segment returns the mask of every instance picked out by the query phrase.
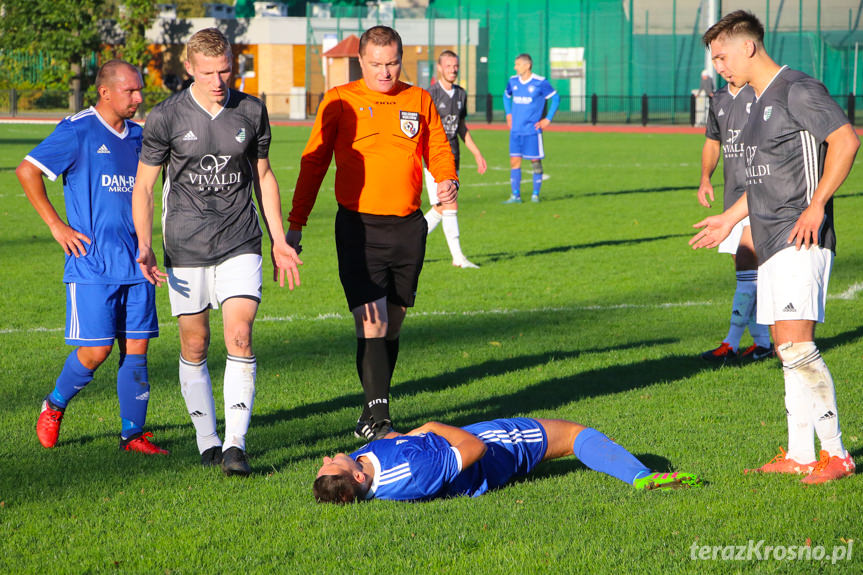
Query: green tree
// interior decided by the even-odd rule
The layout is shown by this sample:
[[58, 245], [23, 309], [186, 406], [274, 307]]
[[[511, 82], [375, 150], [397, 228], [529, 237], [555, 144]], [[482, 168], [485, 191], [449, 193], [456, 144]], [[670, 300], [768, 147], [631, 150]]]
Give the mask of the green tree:
[[157, 14], [155, 0], [122, 0], [118, 10], [119, 11], [118, 26], [124, 34], [124, 43], [115, 50], [116, 55], [137, 67], [142, 71], [153, 57], [149, 49], [149, 42], [146, 37], [146, 33], [154, 21]]
[[51, 58], [54, 73], [59, 74], [75, 94], [81, 89], [81, 75], [83, 59], [98, 50], [100, 43], [99, 21], [104, 13], [105, 0], [2, 0], [3, 15], [0, 19], [0, 49], [4, 52], [43, 53]]

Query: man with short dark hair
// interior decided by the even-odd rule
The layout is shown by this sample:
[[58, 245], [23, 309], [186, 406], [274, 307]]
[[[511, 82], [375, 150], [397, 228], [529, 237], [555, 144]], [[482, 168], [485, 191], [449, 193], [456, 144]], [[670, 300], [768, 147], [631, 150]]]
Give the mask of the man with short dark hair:
[[349, 455], [342, 453], [324, 459], [313, 486], [313, 494], [318, 502], [345, 503], [371, 498], [406, 501], [419, 501], [464, 495], [476, 497], [529, 473], [542, 461], [574, 455], [586, 466], [631, 484], [637, 489], [662, 490], [701, 486], [701, 481], [695, 474], [682, 472], [666, 473], [652, 471], [625, 449], [597, 430], [566, 420], [511, 418], [482, 422], [459, 428], [431, 421], [403, 435], [393, 432]]
[[[802, 483], [817, 484], [854, 474], [855, 462], [842, 443], [833, 378], [814, 341], [815, 324], [824, 321], [827, 290], [836, 242], [833, 220], [833, 195], [848, 175], [859, 147], [859, 139], [844, 114], [821, 83], [807, 75], [776, 64], [764, 50], [762, 25], [752, 13], [741, 10], [726, 15], [705, 33], [703, 41], [710, 49], [717, 71], [730, 81], [752, 85], [756, 98], [742, 136], [745, 143], [746, 193], [722, 214], [706, 218], [693, 227], [702, 228], [689, 242], [695, 248], [711, 248], [722, 242], [737, 222], [749, 215], [758, 262], [758, 322], [770, 325], [778, 356], [782, 361], [785, 384], [785, 403], [788, 427], [788, 451], [781, 450], [773, 460], [753, 471], [769, 473], [807, 474]], [[817, 460], [814, 448], [814, 433], [820, 438], [821, 450]]]
[[[463, 139], [467, 148], [471, 151], [477, 164], [478, 174], [486, 173], [487, 163], [476, 145], [466, 124], [467, 108], [467, 95], [465, 89], [455, 83], [459, 69], [459, 57], [453, 51], [444, 50], [437, 59], [437, 81], [429, 90], [441, 119], [454, 156], [457, 173], [460, 166], [460, 155], [459, 136]], [[442, 204], [437, 196], [437, 182], [426, 168], [425, 172], [425, 181], [431, 207], [425, 215], [428, 225], [429, 235], [440, 223], [443, 230], [452, 258], [452, 265], [465, 269], [475, 269], [480, 267], [469, 260], [461, 250], [457, 202]]]
[[[542, 161], [544, 154], [542, 130], [549, 126], [559, 106], [560, 96], [547, 79], [532, 73], [532, 57], [525, 53], [517, 57], [514, 64], [515, 75], [509, 78], [504, 95], [504, 106], [506, 114], [507, 124], [511, 131], [510, 139], [511, 195], [506, 204], [522, 204], [520, 189], [521, 185], [521, 159], [525, 158], [531, 161], [533, 173], [533, 190], [531, 198], [532, 202], [539, 202], [543, 175]], [[546, 101], [550, 102], [544, 118], [543, 113]]]
[[[36, 428], [39, 441], [46, 448], [55, 447], [67, 404], [93, 379], [95, 370], [109, 357], [115, 340], [120, 350], [117, 384], [121, 420], [120, 449], [151, 454], [169, 453], [149, 441], [153, 434], [143, 432], [150, 394], [147, 354], [149, 340], [159, 334], [154, 291], [135, 263], [137, 240], [132, 220], [132, 191], [141, 143], [141, 127], [131, 121], [142, 101], [143, 81], [137, 69], [122, 60], [110, 60], [101, 67], [96, 78], [97, 102], [95, 106], [64, 119], [49, 137], [30, 152], [16, 172], [26, 195], [66, 254], [64, 277], [67, 294], [66, 344], [78, 346], [67, 358], [53, 390], [44, 400]], [[68, 224], [60, 218], [47, 196], [43, 174], [53, 181], [62, 174]]]
[[456, 201], [458, 184], [453, 155], [431, 96], [424, 90], [399, 81], [402, 61], [402, 43], [397, 31], [385, 26], [376, 26], [363, 33], [358, 47], [362, 79], [329, 90], [320, 104], [312, 132], [303, 154], [289, 218], [288, 241], [300, 251], [301, 229], [306, 224], [333, 155], [336, 163], [335, 195], [339, 206], [335, 225], [339, 275], [354, 321], [357, 340], [356, 366], [366, 399], [354, 433], [369, 440], [384, 436], [393, 429], [389, 406], [390, 383], [398, 356], [400, 331], [408, 307], [413, 307], [425, 252], [427, 224], [421, 210], [422, 166], [425, 161], [437, 184], [437, 195], [442, 204]]
[[[138, 261], [146, 279], [159, 286], [167, 279], [172, 313], [178, 320], [180, 339], [179, 379], [184, 400], [195, 430], [202, 466], [220, 465], [226, 475], [249, 475], [245, 441], [254, 401], [257, 363], [252, 346], [253, 325], [262, 294], [262, 232], [253, 198], [254, 192], [272, 243], [273, 278], [283, 284], [286, 275], [290, 289], [299, 282], [297, 266], [303, 262], [285, 241], [278, 184], [269, 162], [270, 128], [266, 109], [261, 100], [228, 88], [232, 72], [231, 46], [220, 30], [209, 28], [196, 32], [188, 42], [186, 69], [195, 83], [154, 107], [147, 118], [133, 199], [140, 254]], [[225, 443], [218, 436], [214, 401], [207, 361], [210, 333], [209, 313], [221, 306], [227, 355], [224, 377]], [[163, 194], [163, 238], [166, 274], [159, 270], [152, 248], [153, 188], [163, 166], [165, 171]]]

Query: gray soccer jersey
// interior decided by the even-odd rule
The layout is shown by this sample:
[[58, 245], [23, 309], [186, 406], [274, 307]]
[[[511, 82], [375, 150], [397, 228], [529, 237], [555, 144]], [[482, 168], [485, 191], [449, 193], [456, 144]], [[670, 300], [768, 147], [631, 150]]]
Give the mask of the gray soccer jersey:
[[191, 90], [187, 89], [158, 104], [149, 114], [144, 130], [141, 162], [153, 166], [164, 166], [162, 225], [166, 267], [194, 267], [214, 265], [238, 255], [251, 253], [260, 255], [262, 233], [253, 199], [253, 176], [257, 159], [268, 157], [270, 130], [267, 112], [261, 101], [243, 93], [231, 90], [224, 107], [217, 115], [211, 116], [192, 96]]
[[[825, 139], [837, 129], [848, 123], [848, 119], [820, 82], [799, 71], [783, 68], [752, 105], [749, 120], [744, 130], [747, 196], [753, 238], [759, 262], [763, 264], [773, 255], [788, 246], [787, 238], [800, 215], [808, 206], [822, 174], [826, 150]], [[832, 198], [825, 207], [825, 220], [819, 232], [819, 245], [835, 251], [836, 240], [833, 225]]]
[[455, 158], [456, 170], [460, 168], [460, 155], [459, 136], [463, 139], [467, 131], [465, 122], [467, 113], [466, 109], [467, 101], [466, 91], [460, 86], [453, 84], [453, 93], [451, 97], [442, 87], [438, 81], [429, 90], [438, 112]]
[[728, 209], [732, 205], [742, 196], [745, 190], [745, 164], [743, 139], [741, 135], [749, 116], [749, 111], [755, 97], [754, 90], [747, 84], [733, 96], [730, 92], [727, 84], [715, 92], [710, 106], [705, 134], [708, 139], [720, 141], [723, 161], [724, 191], [723, 195], [724, 209]]

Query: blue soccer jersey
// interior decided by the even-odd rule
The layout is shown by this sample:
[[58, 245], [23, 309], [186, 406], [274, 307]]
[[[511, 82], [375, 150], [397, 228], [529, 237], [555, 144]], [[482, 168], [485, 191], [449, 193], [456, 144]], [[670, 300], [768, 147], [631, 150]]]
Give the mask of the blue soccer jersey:
[[444, 439], [435, 434], [430, 433], [418, 436], [400, 436], [395, 438], [378, 440], [368, 444], [350, 455], [355, 460], [363, 455], [371, 462], [375, 470], [375, 475], [367, 497], [399, 501], [426, 500], [447, 495], [448, 487], [461, 471], [461, 458], [459, 452]]
[[463, 427], [487, 444], [486, 454], [477, 462], [463, 470], [459, 452], [440, 436], [430, 433], [419, 436], [403, 436], [375, 441], [351, 454], [351, 458], [367, 457], [376, 471], [367, 498], [407, 501], [466, 495], [474, 497], [506, 484], [514, 477], [525, 475], [544, 457], [547, 447], [547, 438], [544, 430], [537, 420], [523, 418], [490, 420]]
[[138, 247], [132, 216], [131, 199], [142, 141], [142, 128], [127, 119], [123, 133], [115, 132], [92, 107], [61, 121], [53, 132], [27, 156], [26, 160], [38, 167], [52, 182], [63, 175], [65, 209], [68, 225], [88, 237], [92, 243], [84, 243], [86, 256], [66, 255], [63, 281], [96, 284], [132, 284], [146, 281], [135, 259]]
[[[518, 135], [535, 134], [539, 131], [533, 126], [541, 120], [546, 100], [552, 98], [558, 94], [546, 78], [532, 74], [530, 78], [524, 83], [518, 75], [511, 76], [507, 84], [504, 96], [504, 106], [507, 114], [512, 114], [512, 124], [511, 133]], [[548, 116], [550, 121], [555, 111], [550, 107]]]

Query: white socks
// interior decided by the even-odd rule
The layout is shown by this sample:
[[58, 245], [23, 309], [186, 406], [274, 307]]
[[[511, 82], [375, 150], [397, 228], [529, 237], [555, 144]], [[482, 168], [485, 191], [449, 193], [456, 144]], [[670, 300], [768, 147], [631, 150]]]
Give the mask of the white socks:
[[237, 447], [245, 451], [245, 436], [248, 431], [255, 394], [256, 364], [255, 356], [247, 358], [228, 355], [224, 376], [225, 426], [225, 440], [223, 451], [231, 447]]
[[782, 358], [786, 384], [786, 407], [788, 411], [789, 439], [788, 457], [802, 463], [807, 463], [816, 460], [812, 433], [813, 427], [821, 444], [821, 449], [827, 451], [830, 456], [846, 457], [846, 452], [842, 443], [833, 379], [814, 342], [788, 343], [779, 346], [778, 350]]
[[221, 445], [216, 428], [216, 415], [211, 383], [206, 359], [197, 364], [186, 361], [181, 355], [179, 363], [179, 378], [183, 397], [196, 432], [197, 445], [200, 453], [212, 447], [216, 447]]
[[432, 232], [442, 220], [442, 216], [433, 206], [424, 216], [428, 224], [428, 234], [431, 234]]
[[[245, 450], [245, 436], [248, 430], [255, 395], [256, 361], [254, 356], [247, 358], [228, 355], [224, 375], [225, 424], [225, 441], [223, 451], [233, 446]], [[179, 376], [182, 394], [196, 432], [196, 439], [199, 452], [222, 445], [218, 435], [213, 392], [206, 359], [199, 363], [191, 363], [180, 357], [179, 366]]]
[[424, 216], [428, 224], [428, 233], [431, 234], [438, 224], [442, 223], [442, 228], [454, 263], [460, 263], [466, 259], [460, 246], [460, 235], [457, 214], [457, 210], [444, 210], [440, 214], [433, 206]]
[[457, 210], [444, 210], [442, 213], [442, 227], [454, 262], [461, 262], [465, 257], [460, 247], [459, 232], [459, 228], [457, 216]]

